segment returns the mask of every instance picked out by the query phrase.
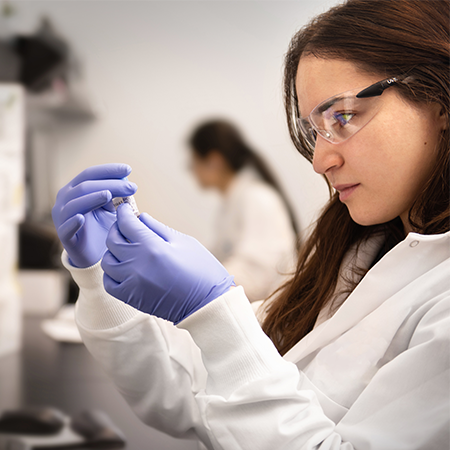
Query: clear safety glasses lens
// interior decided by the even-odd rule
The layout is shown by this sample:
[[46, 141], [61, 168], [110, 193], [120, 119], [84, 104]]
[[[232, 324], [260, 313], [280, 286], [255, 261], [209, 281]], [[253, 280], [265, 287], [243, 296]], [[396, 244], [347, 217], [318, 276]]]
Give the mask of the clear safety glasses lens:
[[307, 144], [313, 149], [316, 143], [317, 133], [326, 140], [335, 144], [343, 142], [355, 134], [365, 126], [375, 116], [379, 109], [381, 100], [380, 96], [364, 98], [358, 98], [357, 94], [361, 92], [361, 88], [357, 89], [351, 90], [330, 98], [315, 107], [308, 117], [298, 119], [298, 124], [303, 137]]

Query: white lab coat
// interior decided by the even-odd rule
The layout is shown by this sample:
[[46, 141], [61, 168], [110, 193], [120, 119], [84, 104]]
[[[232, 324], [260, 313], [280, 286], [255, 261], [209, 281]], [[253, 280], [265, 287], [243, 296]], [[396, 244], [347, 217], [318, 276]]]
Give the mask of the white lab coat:
[[243, 286], [249, 300], [253, 301], [267, 298], [271, 293], [285, 281], [286, 275], [291, 273], [296, 261], [295, 249], [296, 239], [287, 208], [278, 192], [272, 187], [266, 183], [250, 168], [246, 168], [237, 173], [223, 199], [223, 204], [217, 219], [216, 229], [216, 242], [211, 251], [224, 266], [230, 274], [234, 275], [236, 284]]
[[252, 308], [241, 288], [233, 289], [185, 319], [176, 327], [166, 321], [146, 315], [109, 296], [102, 288], [102, 272], [99, 264], [87, 269], [77, 269], [70, 266], [65, 255], [64, 262], [81, 288], [77, 308], [77, 323], [86, 346], [109, 374], [126, 400], [144, 422], [173, 435], [200, 439], [208, 449], [283, 450], [351, 450], [443, 450], [449, 448], [450, 264], [450, 234], [427, 236], [411, 233], [374, 266], [331, 318], [326, 318], [282, 358], [261, 329]]

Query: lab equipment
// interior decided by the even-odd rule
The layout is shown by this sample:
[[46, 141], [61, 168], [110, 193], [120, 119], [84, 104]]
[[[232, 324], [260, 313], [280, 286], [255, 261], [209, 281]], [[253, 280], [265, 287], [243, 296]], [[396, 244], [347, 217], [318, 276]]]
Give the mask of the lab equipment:
[[107, 164], [91, 167], [82, 172], [58, 192], [55, 205], [52, 210], [52, 215], [58, 235], [74, 266], [82, 268], [94, 265], [101, 259], [106, 250], [105, 240], [110, 227], [116, 220], [116, 213], [111, 201], [114, 197], [128, 197], [136, 192], [137, 186], [124, 178], [131, 172], [131, 168], [124, 164]]
[[142, 213], [140, 219], [135, 218], [132, 208], [122, 205], [117, 211], [117, 221], [111, 228], [106, 243], [109, 250], [105, 254], [101, 262], [104, 273], [104, 284], [106, 291], [115, 297], [146, 313], [177, 323], [229, 290], [234, 283], [233, 278], [213, 255], [195, 239], [172, 229], [157, 221], [146, 213]]
[[64, 425], [64, 415], [57, 409], [49, 407], [30, 407], [19, 410], [7, 410], [2, 413], [0, 417], [0, 433], [12, 433], [25, 434], [44, 435], [53, 434], [59, 432]]
[[[122, 432], [111, 420], [107, 414], [99, 410], [89, 410], [83, 411], [72, 418], [53, 408], [44, 408], [40, 410], [37, 408], [32, 411], [32, 415], [41, 419], [43, 415], [58, 419], [58, 423], [61, 422], [61, 426], [54, 432], [45, 434], [43, 433], [17, 432], [6, 433], [0, 432], [0, 450], [21, 450], [48, 449], [90, 448], [120, 448], [126, 446], [126, 439]], [[25, 416], [30, 416], [30, 410], [7, 411], [14, 417]]]
[[137, 204], [133, 195], [130, 196], [124, 197], [117, 197], [112, 199], [113, 204], [116, 209], [116, 211], [120, 204], [127, 203], [128, 203], [131, 207], [136, 217], [140, 216], [139, 208], [138, 210]]

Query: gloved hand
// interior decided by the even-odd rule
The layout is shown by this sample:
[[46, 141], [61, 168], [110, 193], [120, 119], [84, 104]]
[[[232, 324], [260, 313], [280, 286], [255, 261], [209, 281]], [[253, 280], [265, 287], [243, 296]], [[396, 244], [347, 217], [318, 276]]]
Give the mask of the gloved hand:
[[142, 212], [139, 219], [134, 215], [129, 205], [125, 204], [118, 207], [117, 222], [112, 226], [107, 239], [108, 250], [105, 254], [101, 264], [104, 271], [104, 287], [109, 294], [146, 313], [177, 323], [229, 290], [234, 283], [233, 278], [212, 254], [195, 239], [174, 230], [157, 221], [147, 214]]
[[59, 237], [69, 256], [71, 264], [81, 268], [88, 267], [100, 261], [106, 250], [106, 238], [110, 228], [116, 220], [116, 214], [115, 209], [111, 202], [112, 198], [133, 195], [138, 187], [124, 178], [131, 172], [131, 168], [124, 164], [106, 164], [91, 167], [83, 171], [59, 191], [52, 212], [53, 220]]

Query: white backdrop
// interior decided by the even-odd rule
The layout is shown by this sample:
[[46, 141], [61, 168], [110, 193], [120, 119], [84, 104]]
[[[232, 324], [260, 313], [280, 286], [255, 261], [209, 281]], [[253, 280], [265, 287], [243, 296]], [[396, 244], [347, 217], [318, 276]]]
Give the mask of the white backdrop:
[[302, 229], [306, 228], [322, 206], [328, 195], [325, 183], [297, 153], [289, 139], [282, 102], [282, 70], [283, 58], [292, 35], [313, 16], [336, 4], [337, 0], [253, 1], [131, 1], [64, 0], [50, 1], [12, 1], [17, 13], [9, 22], [15, 32], [29, 33], [36, 29], [40, 17], [44, 14], [50, 17], [56, 28], [68, 42], [82, 64], [84, 81], [100, 111], [98, 119], [83, 125], [60, 125], [53, 130], [50, 144], [49, 193], [52, 203], [58, 189], [85, 167], [106, 162], [126, 162], [134, 168], [130, 179], [138, 184], [137, 200], [140, 208], [176, 229], [193, 235], [208, 246], [213, 236], [212, 220], [218, 203], [217, 195], [201, 191], [187, 168], [188, 154], [185, 140], [192, 127], [201, 120], [214, 116], [229, 118], [239, 125], [250, 143], [263, 154], [277, 175], [293, 206]]

